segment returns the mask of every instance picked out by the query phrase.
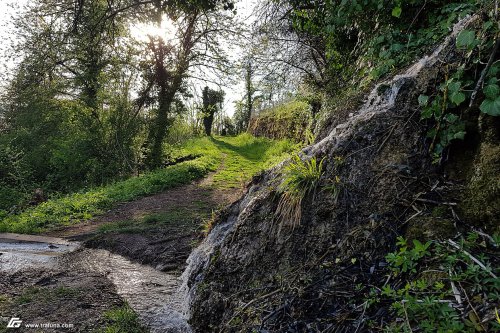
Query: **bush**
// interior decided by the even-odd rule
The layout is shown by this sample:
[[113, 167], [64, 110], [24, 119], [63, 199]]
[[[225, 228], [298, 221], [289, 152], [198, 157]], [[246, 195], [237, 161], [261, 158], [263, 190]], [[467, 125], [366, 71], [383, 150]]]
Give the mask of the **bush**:
[[263, 111], [256, 117], [251, 119], [248, 129], [249, 133], [255, 136], [261, 136], [273, 139], [283, 139], [287, 138], [299, 142], [309, 142], [311, 133], [310, 128], [312, 119], [311, 112], [311, 108], [308, 103], [302, 101], [294, 100]]

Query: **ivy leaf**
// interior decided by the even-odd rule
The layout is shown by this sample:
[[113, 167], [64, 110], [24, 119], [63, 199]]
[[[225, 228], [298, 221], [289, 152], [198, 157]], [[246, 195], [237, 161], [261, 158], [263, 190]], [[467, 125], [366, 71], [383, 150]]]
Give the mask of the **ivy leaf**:
[[460, 131], [455, 133], [454, 132], [453, 139], [458, 139], [463, 140], [465, 136], [466, 132], [464, 131]]
[[418, 102], [420, 106], [427, 106], [429, 98], [429, 96], [424, 95], [420, 95], [418, 98]]
[[471, 30], [463, 30], [457, 35], [456, 42], [456, 46], [459, 48], [471, 49], [475, 46], [476, 40], [475, 36], [475, 32]]
[[494, 77], [500, 70], [500, 64], [497, 62], [493, 64], [488, 71], [488, 75]]
[[392, 16], [397, 17], [395, 18], [399, 18], [402, 12], [402, 10], [400, 6], [397, 6], [393, 8], [392, 12]]
[[453, 123], [457, 121], [459, 117], [457, 115], [453, 114], [450, 113], [445, 116], [446, 120], [450, 123]]
[[480, 109], [482, 112], [492, 116], [500, 116], [500, 97], [497, 97], [495, 100], [487, 99], [484, 100], [480, 106]]
[[463, 102], [465, 101], [465, 94], [461, 92], [453, 92], [450, 96], [450, 98], [451, 102], [452, 102], [458, 106], [459, 105]]
[[487, 98], [493, 100], [497, 98], [500, 92], [500, 89], [498, 85], [496, 84], [488, 84], [483, 90], [484, 93]]
[[496, 77], [492, 77], [488, 79], [487, 83], [490, 84], [497, 84], [498, 80]]
[[433, 115], [433, 109], [431, 107], [427, 107], [422, 111], [421, 115], [421, 119], [430, 119]]
[[447, 86], [448, 92], [453, 93], [455, 93], [459, 91], [461, 87], [461, 83], [457, 81], [453, 81], [453, 79], [451, 79], [447, 81]]

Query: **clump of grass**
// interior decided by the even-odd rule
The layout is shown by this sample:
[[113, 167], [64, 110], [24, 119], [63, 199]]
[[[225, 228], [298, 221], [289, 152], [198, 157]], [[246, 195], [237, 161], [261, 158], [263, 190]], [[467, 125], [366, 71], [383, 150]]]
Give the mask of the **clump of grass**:
[[201, 230], [202, 234], [206, 237], [212, 230], [215, 225], [215, 224], [217, 217], [217, 213], [214, 209], [211, 214], [210, 218], [206, 219], [203, 220], [201, 224]]
[[99, 333], [146, 333], [147, 329], [140, 323], [138, 315], [128, 306], [126, 306], [108, 311], [104, 313], [104, 317], [106, 321], [106, 327], [103, 328], [97, 331]]
[[302, 201], [307, 194], [314, 192], [321, 177], [323, 169], [323, 158], [319, 163], [315, 157], [304, 161], [296, 154], [292, 159], [291, 163], [285, 167], [283, 180], [279, 186], [278, 191], [281, 195], [276, 212], [281, 222], [280, 229], [282, 225], [290, 225], [294, 227], [300, 224], [302, 208]]
[[338, 177], [339, 171], [339, 170], [343, 165], [345, 161], [344, 160], [341, 156], [336, 156], [334, 159], [334, 170], [335, 176], [332, 178], [326, 180], [326, 184], [323, 188], [324, 191], [326, 191], [330, 192], [334, 199], [336, 205], [340, 193], [341, 187], [341, 179], [339, 175]]
[[16, 302], [19, 304], [25, 304], [30, 303], [39, 295], [40, 291], [40, 289], [35, 287], [29, 287], [23, 291], [21, 295], [20, 295], [16, 298]]

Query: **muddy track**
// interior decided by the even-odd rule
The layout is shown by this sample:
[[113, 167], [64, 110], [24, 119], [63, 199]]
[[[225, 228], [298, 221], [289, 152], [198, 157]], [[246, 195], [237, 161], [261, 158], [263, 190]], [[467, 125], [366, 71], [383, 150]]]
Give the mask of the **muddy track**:
[[[25, 265], [32, 268], [9, 272], [7, 265], [7, 251], [13, 251], [15, 257], [17, 249], [12, 247], [11, 240], [0, 242], [0, 255], [5, 252], [4, 261], [0, 263], [6, 269], [0, 272], [0, 309], [5, 323], [13, 316], [23, 317], [24, 322], [71, 323], [77, 325], [71, 329], [48, 329], [43, 332], [91, 332], [102, 328], [105, 322], [104, 312], [122, 306], [127, 302], [138, 314], [141, 320], [152, 332], [190, 332], [189, 328], [179, 313], [181, 307], [177, 290], [180, 284], [180, 276], [190, 251], [201, 241], [200, 224], [211, 217], [212, 212], [236, 200], [242, 193], [241, 189], [218, 189], [213, 186], [213, 173], [203, 180], [134, 201], [119, 204], [109, 211], [94, 219], [48, 232], [38, 239], [12, 240], [37, 251], [36, 258], [45, 254], [44, 248], [57, 252], [56, 245], [52, 244], [50, 237], [57, 237], [64, 241], [77, 241], [81, 248], [62, 255], [57, 254], [41, 264]], [[125, 220], [127, 228], [119, 227]], [[7, 326], [1, 324], [0, 333]], [[21, 327], [21, 331], [32, 331]]]
[[[86, 247], [105, 249], [113, 253], [121, 255], [131, 260], [142, 264], [146, 264], [163, 271], [182, 271], [185, 266], [185, 262], [194, 246], [201, 240], [200, 226], [205, 221], [211, 218], [212, 213], [237, 200], [243, 191], [237, 188], [220, 189], [213, 186], [213, 176], [225, 166], [223, 162], [219, 170], [196, 182], [133, 201], [121, 203], [102, 215], [75, 225], [67, 226], [48, 232], [44, 235], [83, 242]], [[146, 218], [147, 225], [134, 229], [132, 222], [128, 228], [113, 230], [102, 232], [106, 225], [119, 223], [125, 221], [139, 221]], [[169, 218], [167, 223], [160, 223], [161, 218]]]

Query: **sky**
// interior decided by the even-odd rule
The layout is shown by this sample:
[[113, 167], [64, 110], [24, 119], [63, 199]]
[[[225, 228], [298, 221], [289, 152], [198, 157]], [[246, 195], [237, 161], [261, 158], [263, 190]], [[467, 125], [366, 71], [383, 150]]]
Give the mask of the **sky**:
[[9, 42], [10, 37], [9, 32], [12, 27], [12, 23], [11, 16], [15, 13], [15, 9], [12, 7], [13, 5], [17, 6], [26, 4], [29, 0], [0, 0], [0, 70], [5, 71], [4, 66], [11, 68], [13, 64], [5, 58], [3, 50], [4, 48]]
[[[3, 52], [1, 51], [3, 46], [7, 45], [9, 38], [9, 31], [12, 26], [11, 15], [15, 13], [16, 10], [11, 5], [20, 6], [25, 4], [30, 0], [0, 0], [0, 70], [5, 71], [5, 65], [8, 69], [13, 67], [13, 63], [5, 58]], [[239, 79], [237, 84], [221, 88], [225, 91], [225, 97], [224, 110], [227, 115], [232, 116], [234, 112], [234, 102], [243, 98], [244, 88], [243, 78]], [[252, 16], [252, 12], [257, 0], [241, 0], [236, 3], [237, 15], [237, 19], [250, 25], [253, 20]], [[227, 51], [230, 56], [233, 57], [242, 51], [240, 48], [233, 45], [226, 45]], [[150, 28], [145, 27], [145, 31]], [[202, 87], [198, 88], [201, 92]]]

